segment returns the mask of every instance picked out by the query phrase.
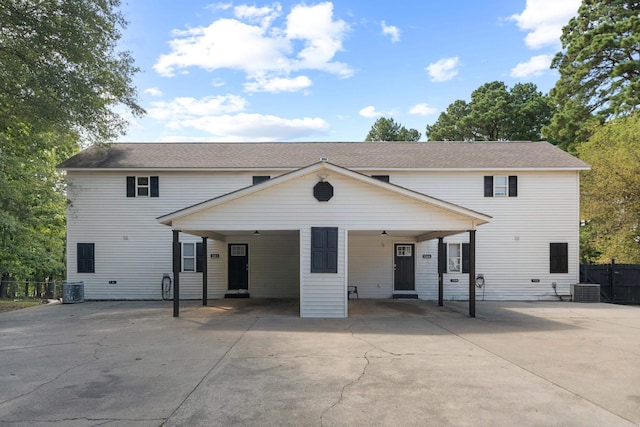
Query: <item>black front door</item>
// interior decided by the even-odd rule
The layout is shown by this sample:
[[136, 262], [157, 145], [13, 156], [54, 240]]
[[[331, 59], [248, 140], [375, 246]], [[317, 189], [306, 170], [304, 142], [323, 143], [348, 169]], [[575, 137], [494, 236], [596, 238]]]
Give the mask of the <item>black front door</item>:
[[248, 244], [234, 244], [228, 244], [229, 251], [228, 264], [228, 289], [231, 290], [248, 289]]
[[411, 291], [415, 290], [415, 273], [414, 250], [414, 244], [394, 244], [394, 290], [399, 291]]

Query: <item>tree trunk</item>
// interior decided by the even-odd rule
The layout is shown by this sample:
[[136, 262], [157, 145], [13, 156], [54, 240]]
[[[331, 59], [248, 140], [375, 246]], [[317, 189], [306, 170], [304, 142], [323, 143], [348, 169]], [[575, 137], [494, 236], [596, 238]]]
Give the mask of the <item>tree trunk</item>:
[[7, 273], [3, 273], [0, 280], [0, 298], [7, 298], [8, 296], [8, 283], [9, 277]]

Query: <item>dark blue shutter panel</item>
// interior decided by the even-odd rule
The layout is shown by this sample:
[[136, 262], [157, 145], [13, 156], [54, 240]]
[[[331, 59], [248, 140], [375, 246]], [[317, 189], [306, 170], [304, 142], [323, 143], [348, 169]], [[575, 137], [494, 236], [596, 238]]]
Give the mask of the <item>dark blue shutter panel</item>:
[[324, 272], [324, 240], [325, 236], [324, 229], [320, 228], [312, 228], [311, 245], [311, 273], [317, 273]]
[[550, 243], [550, 273], [568, 273], [568, 243]]
[[150, 197], [159, 197], [159, 177], [157, 176], [151, 176], [150, 179]]
[[338, 228], [328, 227], [312, 227], [311, 244], [311, 273], [337, 273], [338, 245]]
[[204, 260], [203, 253], [203, 245], [201, 242], [197, 242], [199, 243], [196, 243], [196, 272], [202, 272], [203, 270], [203, 264]]
[[136, 180], [135, 176], [127, 176], [126, 179], [126, 183], [127, 187], [126, 192], [127, 197], [135, 197], [135, 180]]
[[337, 273], [338, 247], [338, 228], [328, 228], [327, 231], [326, 254], [325, 272], [330, 273]]
[[493, 176], [484, 176], [484, 197], [493, 197]]
[[95, 268], [94, 244], [92, 243], [77, 243], [77, 269], [78, 273], [95, 273]]
[[511, 197], [517, 197], [518, 193], [517, 184], [517, 176], [509, 176], [508, 179], [509, 188], [508, 192], [508, 196]]
[[469, 243], [463, 243], [462, 246], [462, 273], [469, 273], [470, 269], [470, 248]]

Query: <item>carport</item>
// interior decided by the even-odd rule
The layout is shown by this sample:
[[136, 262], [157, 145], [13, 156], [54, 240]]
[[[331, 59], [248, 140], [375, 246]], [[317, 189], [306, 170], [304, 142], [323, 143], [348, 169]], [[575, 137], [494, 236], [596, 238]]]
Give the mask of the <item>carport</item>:
[[[437, 239], [438, 303], [443, 305], [443, 279], [447, 258], [444, 252], [444, 237], [465, 232], [469, 234], [469, 315], [475, 318], [475, 247], [477, 227], [490, 221], [490, 216], [386, 182], [322, 160], [317, 163], [277, 177], [180, 210], [158, 218], [159, 222], [173, 229], [174, 317], [179, 316], [181, 251], [180, 234], [184, 233], [202, 237], [205, 259], [217, 254], [209, 252], [211, 241], [221, 244], [229, 244], [229, 255], [226, 267], [231, 274], [232, 251], [242, 256], [242, 243], [233, 244], [240, 236], [263, 235], [268, 236], [297, 235], [297, 257], [296, 261], [301, 317], [348, 317], [349, 256], [351, 244], [362, 242], [372, 235], [391, 236], [406, 245], [394, 246], [394, 272], [402, 268], [398, 256], [411, 256], [414, 265], [407, 263], [406, 275], [415, 277], [415, 252], [411, 245]], [[204, 261], [202, 276], [203, 286], [203, 305], [207, 304], [211, 272]], [[274, 245], [270, 250], [275, 254], [293, 244]], [[262, 271], [275, 274], [281, 266], [274, 265]], [[368, 254], [366, 246], [353, 249], [363, 256]], [[398, 281], [401, 275], [394, 273], [394, 280]]]

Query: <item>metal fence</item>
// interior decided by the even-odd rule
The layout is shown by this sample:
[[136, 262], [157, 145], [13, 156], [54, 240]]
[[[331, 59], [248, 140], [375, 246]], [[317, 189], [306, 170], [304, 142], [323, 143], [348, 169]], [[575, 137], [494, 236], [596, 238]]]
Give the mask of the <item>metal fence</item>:
[[600, 284], [601, 300], [607, 302], [619, 304], [640, 304], [640, 265], [636, 264], [616, 264], [614, 260], [611, 264], [582, 264], [580, 271], [580, 283], [595, 283]]
[[0, 297], [7, 298], [30, 298], [53, 299], [58, 299], [60, 296], [61, 288], [56, 281], [52, 280], [44, 282], [26, 281], [3, 281], [2, 283], [5, 295], [0, 295]]

